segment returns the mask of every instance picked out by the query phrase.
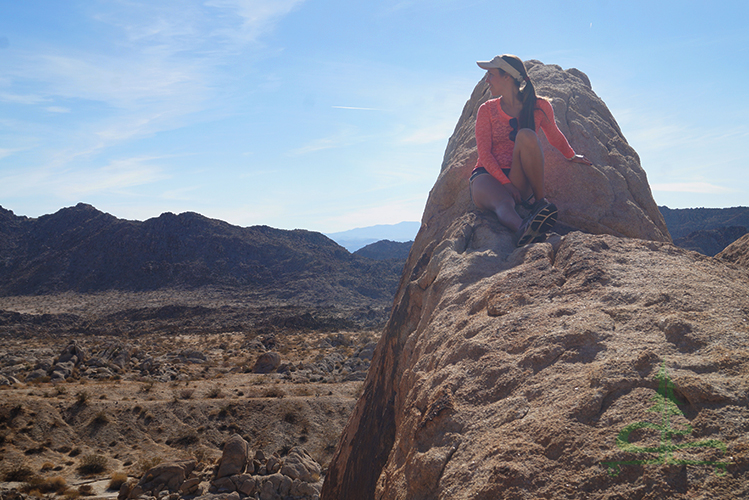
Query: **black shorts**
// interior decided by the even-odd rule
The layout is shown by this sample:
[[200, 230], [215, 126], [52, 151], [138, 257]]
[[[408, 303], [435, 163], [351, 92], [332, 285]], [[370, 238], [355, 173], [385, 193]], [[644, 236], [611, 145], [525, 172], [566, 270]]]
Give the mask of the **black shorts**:
[[[473, 170], [471, 175], [469, 179], [469, 182], [473, 181], [475, 177], [476, 177], [483, 174], [489, 174], [489, 172], [483, 167], [478, 167]], [[501, 168], [502, 172], [509, 178], [511, 168]]]

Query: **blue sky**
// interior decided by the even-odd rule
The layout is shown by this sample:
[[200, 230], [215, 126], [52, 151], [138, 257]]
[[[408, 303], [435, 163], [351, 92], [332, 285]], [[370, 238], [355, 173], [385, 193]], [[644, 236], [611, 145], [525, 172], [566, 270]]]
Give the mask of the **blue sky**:
[[143, 220], [166, 212], [192, 211], [242, 226], [262, 224], [284, 229], [301, 228], [325, 232], [420, 219], [428, 193], [439, 172], [447, 141], [473, 88], [484, 74], [474, 63], [505, 52], [585, 72], [618, 121], [627, 140], [638, 151], [658, 204], [675, 208], [749, 205], [749, 118], [749, 99], [745, 91], [749, 74], [749, 4], [744, 0], [717, 2], [571, 1], [507, 2], [471, 0], [388, 0], [361, 2], [352, 0], [64, 0], [0, 0], [0, 206], [33, 218], [83, 201], [121, 218]]

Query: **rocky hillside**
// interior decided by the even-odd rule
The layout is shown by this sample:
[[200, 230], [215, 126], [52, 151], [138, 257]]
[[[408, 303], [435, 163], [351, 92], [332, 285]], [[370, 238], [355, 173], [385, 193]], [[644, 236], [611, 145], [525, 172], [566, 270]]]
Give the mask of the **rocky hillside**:
[[377, 260], [390, 260], [392, 259], [404, 262], [407, 258], [413, 241], [403, 242], [398, 242], [387, 240], [383, 240], [367, 245], [353, 253], [359, 256]]
[[698, 208], [686, 209], [672, 209], [664, 206], [659, 208], [662, 214], [676, 245], [705, 255], [714, 256], [749, 231], [749, 207], [737, 207], [717, 209]]
[[549, 169], [563, 171], [567, 180], [553, 177], [550, 197], [559, 203], [562, 222], [578, 229], [517, 250], [511, 233], [492, 216], [472, 210], [465, 185], [476, 156], [471, 130], [478, 105], [487, 97], [486, 83], [478, 84], [449, 143], [441, 174], [432, 190], [397, 293], [393, 310], [375, 352], [363, 391], [337, 447], [321, 494], [322, 499], [474, 499], [749, 498], [749, 398], [749, 271], [744, 267], [747, 242], [742, 238], [715, 259], [674, 247], [652, 197], [636, 153], [626, 144], [615, 121], [581, 72], [532, 62], [530, 71], [542, 94], [551, 95], [558, 122], [575, 149], [585, 153], [596, 165], [588, 168], [565, 164], [547, 149]]
[[193, 213], [167, 214], [143, 222], [123, 220], [97, 210], [90, 205], [81, 204], [35, 219], [17, 216], [0, 207], [0, 296], [51, 294], [69, 291], [88, 293], [110, 290], [145, 291], [169, 288], [195, 289], [208, 286], [254, 292], [265, 298], [305, 304], [389, 305], [400, 275], [402, 263], [376, 261], [353, 255], [322, 234], [301, 230], [286, 231], [263, 226], [243, 228]]
[[715, 208], [705, 208], [671, 209], [662, 205], [659, 209], [662, 214], [671, 234], [674, 239], [685, 237], [696, 231], [707, 231], [734, 226], [739, 227], [749, 228], [749, 207]]

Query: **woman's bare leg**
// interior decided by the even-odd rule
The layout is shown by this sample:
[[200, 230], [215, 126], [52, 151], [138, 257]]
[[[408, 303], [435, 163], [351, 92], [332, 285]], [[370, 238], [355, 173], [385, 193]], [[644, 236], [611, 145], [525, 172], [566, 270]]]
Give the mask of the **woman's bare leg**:
[[473, 200], [477, 207], [483, 210], [489, 210], [495, 213], [501, 223], [513, 231], [517, 231], [522, 223], [522, 220], [515, 210], [515, 202], [512, 195], [508, 189], [491, 175], [487, 174], [483, 174], [475, 177], [471, 184], [471, 191]]
[[520, 129], [517, 135], [513, 152], [513, 158], [509, 178], [518, 189], [525, 200], [532, 193], [537, 201], [545, 198], [544, 179], [544, 156], [540, 141], [536, 133], [530, 129]]

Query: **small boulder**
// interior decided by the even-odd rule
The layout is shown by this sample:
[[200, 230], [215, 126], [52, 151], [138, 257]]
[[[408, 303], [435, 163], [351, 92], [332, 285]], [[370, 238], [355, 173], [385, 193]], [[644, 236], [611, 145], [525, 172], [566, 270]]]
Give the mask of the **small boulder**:
[[276, 369], [281, 363], [281, 357], [279, 353], [273, 352], [267, 352], [259, 356], [252, 370], [253, 373], [258, 373], [262, 374], [269, 373]]

